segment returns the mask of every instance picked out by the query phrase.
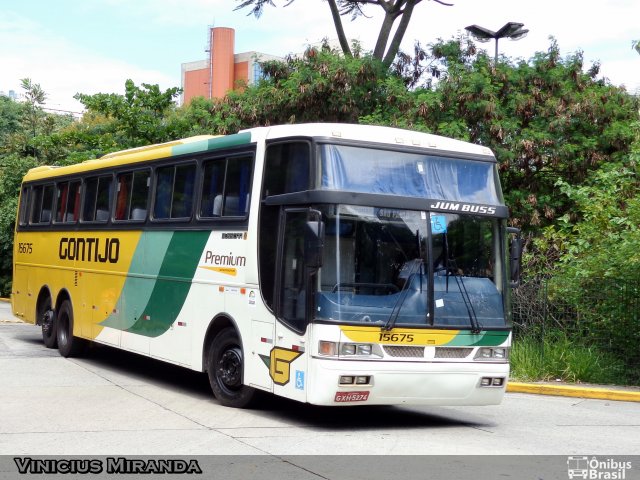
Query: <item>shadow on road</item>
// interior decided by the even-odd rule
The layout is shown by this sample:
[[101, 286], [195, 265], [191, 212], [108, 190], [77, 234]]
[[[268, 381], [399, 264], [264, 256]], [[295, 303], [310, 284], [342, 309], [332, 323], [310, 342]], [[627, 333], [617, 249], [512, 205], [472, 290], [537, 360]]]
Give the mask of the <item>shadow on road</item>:
[[[324, 407], [305, 404], [267, 394], [261, 394], [257, 406], [252, 409], [253, 414], [280, 420], [287, 424], [314, 428], [320, 431], [360, 431], [386, 429], [438, 429], [464, 426], [475, 428], [486, 428], [495, 426], [484, 417], [467, 413], [464, 408], [438, 407], [363, 406], [343, 407]], [[207, 375], [137, 354], [98, 344], [91, 344], [78, 362], [98, 373], [102, 371], [124, 375], [137, 381], [151, 384], [176, 391], [188, 396], [211, 399], [212, 405], [216, 403], [209, 385]], [[19, 331], [12, 335], [14, 341], [22, 343], [30, 348], [47, 350], [52, 353], [56, 350], [48, 350], [42, 343], [39, 329], [32, 328], [31, 332]]]

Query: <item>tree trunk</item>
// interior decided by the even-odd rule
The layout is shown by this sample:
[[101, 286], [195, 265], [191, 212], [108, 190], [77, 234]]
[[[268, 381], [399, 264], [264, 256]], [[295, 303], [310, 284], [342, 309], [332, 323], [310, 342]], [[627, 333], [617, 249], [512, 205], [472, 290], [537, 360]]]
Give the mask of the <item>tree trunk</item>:
[[386, 47], [391, 31], [394, 22], [397, 17], [397, 13], [390, 11], [386, 11], [384, 20], [382, 24], [373, 54], [374, 58], [376, 58], [382, 61], [383, 60]]
[[345, 56], [351, 57], [352, 55], [348, 41], [345, 34], [341, 20], [341, 17], [335, 0], [328, 0], [334, 24], [338, 37], [340, 45]]
[[[408, 0], [402, 14], [401, 12], [402, 17], [399, 25], [390, 44], [383, 61], [384, 65], [388, 67], [392, 64], [399, 50], [400, 45], [409, 23], [414, 7], [421, 0]], [[382, 58], [382, 56], [378, 58]]]

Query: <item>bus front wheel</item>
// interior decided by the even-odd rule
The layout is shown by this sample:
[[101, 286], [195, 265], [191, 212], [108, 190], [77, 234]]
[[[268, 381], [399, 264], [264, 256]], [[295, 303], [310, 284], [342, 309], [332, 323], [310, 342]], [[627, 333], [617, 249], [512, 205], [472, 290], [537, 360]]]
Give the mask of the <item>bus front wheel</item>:
[[237, 408], [244, 408], [249, 406], [254, 399], [255, 389], [242, 384], [244, 363], [243, 354], [238, 335], [234, 328], [228, 327], [219, 332], [214, 339], [211, 348], [208, 363], [208, 376], [213, 393], [222, 405]]
[[57, 343], [60, 354], [64, 357], [72, 357], [80, 354], [84, 346], [84, 340], [73, 336], [73, 312], [71, 304], [69, 300], [64, 300], [61, 305], [56, 315], [57, 329]]

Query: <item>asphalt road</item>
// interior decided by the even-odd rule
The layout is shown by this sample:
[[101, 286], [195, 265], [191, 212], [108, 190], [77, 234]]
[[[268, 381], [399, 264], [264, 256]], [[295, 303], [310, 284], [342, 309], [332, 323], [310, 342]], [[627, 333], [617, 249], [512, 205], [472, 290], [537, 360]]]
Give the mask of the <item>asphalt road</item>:
[[107, 347], [95, 346], [82, 358], [66, 359], [42, 345], [39, 327], [12, 322], [8, 304], [0, 302], [0, 455], [268, 455], [485, 455], [632, 455], [640, 453], [640, 403], [633, 403], [508, 393], [502, 405], [487, 407], [370, 407], [340, 408], [316, 407], [274, 398], [268, 400], [258, 409], [240, 410], [221, 407], [212, 396], [205, 375]]

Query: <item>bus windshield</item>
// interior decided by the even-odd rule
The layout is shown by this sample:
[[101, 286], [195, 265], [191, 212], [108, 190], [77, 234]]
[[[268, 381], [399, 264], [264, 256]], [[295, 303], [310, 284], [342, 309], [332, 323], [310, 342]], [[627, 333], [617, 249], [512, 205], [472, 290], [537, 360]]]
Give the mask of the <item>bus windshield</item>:
[[322, 174], [321, 189], [382, 194], [496, 205], [502, 203], [502, 198], [495, 163], [422, 154], [351, 146], [326, 144], [321, 146], [320, 157]]
[[359, 324], [421, 326], [445, 326], [461, 328], [486, 327], [504, 327], [505, 319], [502, 293], [504, 289], [503, 258], [499, 232], [501, 227], [499, 219], [466, 215], [371, 207], [341, 205], [322, 208], [325, 221], [325, 242], [323, 263], [318, 276], [316, 319]]

